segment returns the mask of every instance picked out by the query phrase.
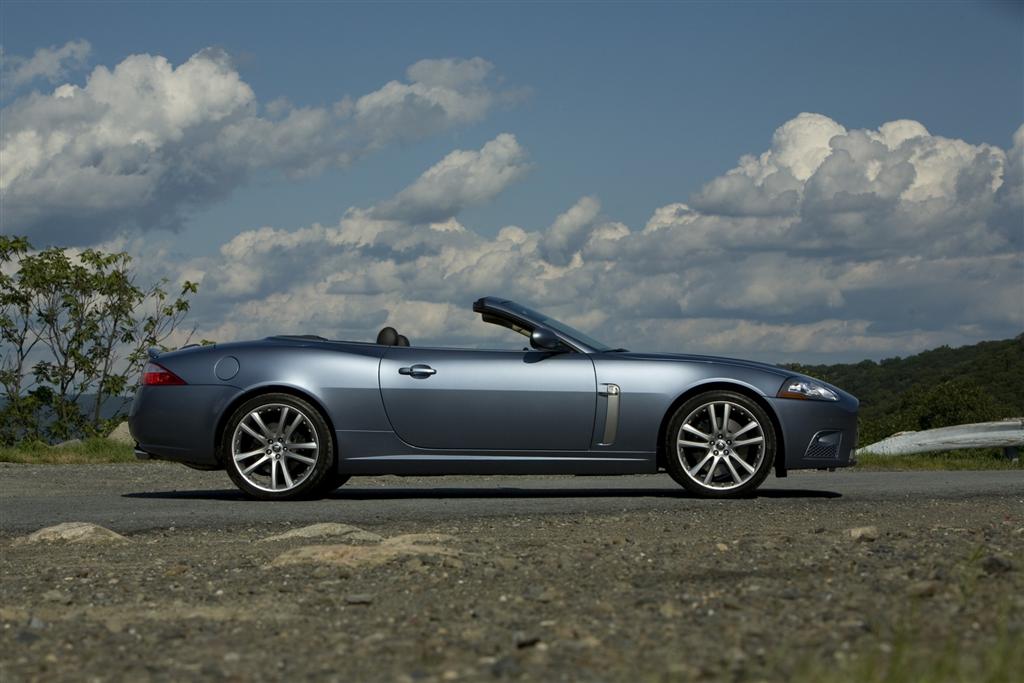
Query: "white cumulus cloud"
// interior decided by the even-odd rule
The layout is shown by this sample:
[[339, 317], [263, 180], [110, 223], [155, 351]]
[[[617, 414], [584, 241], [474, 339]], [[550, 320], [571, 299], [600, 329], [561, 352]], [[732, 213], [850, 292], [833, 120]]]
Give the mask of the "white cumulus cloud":
[[375, 215], [403, 220], [413, 224], [442, 221], [456, 215], [467, 205], [487, 202], [499, 194], [509, 185], [522, 177], [529, 168], [524, 150], [513, 135], [505, 133], [485, 144], [480, 150], [455, 150], [424, 173], [411, 185], [377, 208]]
[[[393, 81], [361, 97], [315, 107], [298, 107], [279, 101], [263, 105], [223, 52], [208, 48], [176, 66], [159, 55], [131, 55], [112, 68], [97, 66], [81, 85], [66, 82], [47, 93], [34, 92], [12, 101], [2, 111], [0, 193], [4, 206], [2, 231], [29, 235], [41, 243], [53, 239], [86, 244], [127, 231], [177, 227], [190, 210], [226, 196], [258, 168], [277, 169], [289, 175], [307, 175], [331, 167], [344, 167], [384, 144], [427, 136], [449, 127], [479, 120], [504, 96], [489, 77], [494, 67], [480, 58], [419, 61], [408, 70], [408, 82]], [[58, 56], [36, 57], [15, 66], [21, 74], [34, 62], [31, 73], [57, 79], [63, 72], [60, 65], [74, 59], [82, 50], [65, 46]]]
[[80, 39], [68, 42], [60, 47], [53, 46], [37, 49], [31, 57], [23, 57], [16, 55], [8, 55], [1, 51], [3, 78], [7, 87], [17, 88], [39, 79], [44, 79], [52, 83], [67, 76], [69, 72], [85, 65], [92, 51], [89, 41]]
[[[490, 199], [524, 171], [525, 153], [510, 134], [501, 135], [477, 149], [450, 153], [394, 197], [375, 206], [349, 208], [336, 225], [286, 230], [268, 227], [243, 232], [222, 247], [220, 254], [183, 264], [181, 269], [204, 275], [195, 309], [203, 336], [224, 341], [284, 332], [310, 332], [338, 338], [371, 340], [382, 325], [393, 325], [417, 344], [522, 346], [476, 318], [469, 304], [482, 294], [506, 295], [538, 307], [616, 345], [640, 349], [738, 354], [779, 361], [891, 356], [943, 344], [959, 344], [1020, 334], [1024, 319], [1024, 125], [1007, 148], [935, 136], [917, 121], [894, 121], [873, 130], [850, 130], [824, 116], [803, 114], [780, 126], [766, 151], [742, 157], [736, 168], [706, 184], [694, 197], [653, 209], [647, 224], [633, 227], [604, 219], [597, 197], [567, 198], [567, 210], [546, 226], [506, 226], [490, 238], [457, 221], [461, 208]], [[261, 267], [272, 252], [275, 268]]]

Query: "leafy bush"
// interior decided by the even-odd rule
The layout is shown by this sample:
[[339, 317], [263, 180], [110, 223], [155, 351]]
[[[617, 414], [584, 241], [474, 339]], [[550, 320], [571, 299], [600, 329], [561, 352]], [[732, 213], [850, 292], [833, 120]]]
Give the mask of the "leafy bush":
[[[161, 346], [179, 326], [190, 308], [188, 298], [197, 292], [197, 285], [186, 280], [177, 299], [170, 300], [165, 290], [166, 280], [147, 286], [137, 286], [128, 253], [106, 253], [91, 249], [75, 253], [55, 246], [35, 252], [26, 238], [0, 236], [0, 400], [0, 445], [25, 440], [55, 441], [74, 437], [103, 435], [115, 426], [120, 417], [103, 419], [103, 408], [112, 398], [124, 397], [134, 390], [149, 347]], [[14, 270], [3, 267], [14, 262]]]

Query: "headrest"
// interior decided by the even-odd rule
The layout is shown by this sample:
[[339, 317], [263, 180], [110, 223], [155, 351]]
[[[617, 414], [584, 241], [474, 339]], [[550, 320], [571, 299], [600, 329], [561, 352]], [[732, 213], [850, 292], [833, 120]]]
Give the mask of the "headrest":
[[397, 345], [399, 336], [394, 327], [386, 326], [377, 335], [376, 343], [380, 345], [393, 346]]
[[408, 338], [404, 335], [399, 334], [397, 338], [396, 346], [406, 347], [410, 346]]

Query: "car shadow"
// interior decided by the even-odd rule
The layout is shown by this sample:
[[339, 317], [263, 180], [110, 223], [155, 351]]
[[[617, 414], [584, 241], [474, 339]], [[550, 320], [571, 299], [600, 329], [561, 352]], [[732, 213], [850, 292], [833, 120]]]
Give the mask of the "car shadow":
[[[322, 498], [329, 500], [429, 500], [452, 499], [543, 499], [566, 498], [649, 498], [700, 499], [686, 491], [662, 488], [581, 488], [449, 487], [428, 488], [412, 487], [382, 487], [362, 488], [345, 486]], [[240, 491], [233, 489], [204, 489], [124, 493], [121, 497], [145, 499], [163, 499], [245, 501], [249, 500]], [[824, 499], [841, 498], [842, 494], [832, 491], [808, 489], [782, 489], [764, 488], [742, 498], [749, 499], [759, 498], [782, 499], [815, 498]]]

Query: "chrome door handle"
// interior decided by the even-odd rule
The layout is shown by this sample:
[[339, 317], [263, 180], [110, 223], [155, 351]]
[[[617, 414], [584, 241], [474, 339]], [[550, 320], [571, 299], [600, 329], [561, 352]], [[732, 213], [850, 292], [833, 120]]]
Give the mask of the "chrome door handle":
[[398, 369], [399, 374], [411, 376], [415, 378], [425, 378], [430, 376], [436, 374], [436, 370], [425, 364], [416, 364], [409, 367], [402, 367]]

